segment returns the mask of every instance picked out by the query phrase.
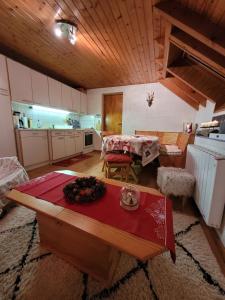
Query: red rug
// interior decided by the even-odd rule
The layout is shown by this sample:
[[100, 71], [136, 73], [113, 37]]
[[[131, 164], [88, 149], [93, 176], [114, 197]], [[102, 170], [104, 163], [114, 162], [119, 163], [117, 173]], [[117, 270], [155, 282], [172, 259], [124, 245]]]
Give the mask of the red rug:
[[53, 163], [53, 165], [65, 167], [67, 167], [74, 164], [87, 159], [93, 157], [90, 155], [84, 154], [80, 154], [82, 155], [79, 155], [75, 157], [63, 160], [59, 162]]

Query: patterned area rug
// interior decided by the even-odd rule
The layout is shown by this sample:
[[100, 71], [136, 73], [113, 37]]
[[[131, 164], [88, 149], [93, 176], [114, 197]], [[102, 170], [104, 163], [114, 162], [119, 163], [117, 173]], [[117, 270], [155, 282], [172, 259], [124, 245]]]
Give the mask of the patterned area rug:
[[176, 242], [177, 260], [175, 266], [172, 262], [169, 253], [158, 256], [150, 261], [141, 262], [124, 254], [121, 257], [113, 282], [110, 286], [106, 286], [68, 264], [51, 253], [39, 247], [38, 238], [38, 226], [33, 212], [23, 207], [15, 207], [0, 223], [0, 300], [17, 299], [39, 299], [43, 300], [76, 299], [90, 300], [94, 299], [135, 300], [147, 300], [151, 299], [170, 300], [224, 299], [225, 293], [225, 279], [221, 272], [197, 219], [180, 213], [174, 213], [174, 223], [176, 235]]

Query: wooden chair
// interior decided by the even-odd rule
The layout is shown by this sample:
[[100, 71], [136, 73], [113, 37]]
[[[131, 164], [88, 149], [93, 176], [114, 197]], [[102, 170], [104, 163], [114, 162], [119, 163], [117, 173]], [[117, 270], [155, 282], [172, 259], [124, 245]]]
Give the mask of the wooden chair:
[[[107, 136], [113, 135], [116, 134], [112, 131], [103, 131], [100, 133], [101, 139], [102, 141], [104, 137]], [[104, 171], [105, 167], [105, 162], [104, 160], [102, 167], [102, 173]]]
[[[194, 134], [189, 134], [181, 132], [174, 132], [152, 131], [143, 131], [135, 130], [135, 134], [138, 135], [153, 135], [159, 137], [159, 143], [161, 147], [160, 155], [159, 157], [160, 165], [162, 166], [171, 167], [175, 167], [184, 168], [186, 159], [186, 152], [187, 146], [188, 144], [192, 144], [194, 141]], [[176, 145], [181, 151], [182, 152], [176, 155], [168, 154], [167, 154], [165, 150], [165, 145]]]
[[179, 133], [177, 139], [176, 144], [175, 144], [181, 151], [181, 153], [176, 155], [168, 153], [165, 153], [161, 151], [159, 158], [160, 164], [162, 166], [168, 167], [185, 168], [186, 156], [187, 145], [193, 143], [194, 139], [194, 135], [185, 133]]
[[129, 178], [129, 175], [132, 175], [135, 181], [137, 181], [136, 175], [132, 172], [134, 172], [131, 166], [132, 162], [132, 158], [129, 156], [125, 154], [109, 153], [110, 154], [106, 154], [104, 161], [105, 161], [105, 177], [108, 178], [112, 178], [117, 175], [119, 175], [121, 179], [121, 180], [125, 180], [127, 182]]

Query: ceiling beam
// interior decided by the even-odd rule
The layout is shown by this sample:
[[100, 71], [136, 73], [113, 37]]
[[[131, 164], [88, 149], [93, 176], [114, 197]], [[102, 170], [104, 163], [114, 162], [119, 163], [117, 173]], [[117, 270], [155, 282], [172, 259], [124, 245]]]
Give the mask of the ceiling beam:
[[186, 59], [179, 59], [172, 65], [167, 68], [168, 72], [182, 81], [203, 96], [216, 102], [216, 109], [218, 109], [224, 104], [225, 94], [225, 81], [214, 74], [203, 66], [193, 61]]
[[190, 98], [198, 104], [201, 104], [202, 106], [206, 106], [207, 98], [203, 96], [192, 88], [185, 83], [179, 79], [175, 77], [168, 77], [168, 81], [170, 80], [171, 82], [184, 91], [184, 93], [188, 95], [189, 97]]
[[160, 83], [167, 88], [172, 92], [179, 97], [188, 104], [192, 107], [197, 110], [199, 109], [199, 104], [190, 97], [184, 90], [179, 87], [174, 83], [173, 78], [167, 78], [160, 80]]
[[204, 44], [195, 39], [186, 33], [183, 32], [179, 30], [171, 34], [169, 40], [175, 45], [187, 53], [195, 57], [208, 65], [224, 76], [225, 76], [225, 57], [219, 53], [210, 48]]
[[192, 11], [183, 6], [179, 3], [174, 1], [168, 1], [164, 2], [159, 2], [154, 8], [157, 13], [158, 13], [170, 23], [184, 31], [214, 50], [225, 56], [225, 38], [224, 29], [221, 28], [213, 23], [208, 19], [195, 12]]
[[166, 70], [168, 63], [169, 53], [170, 49], [170, 45], [169, 38], [171, 33], [172, 27], [171, 23], [167, 22], [166, 23], [165, 31], [164, 44], [164, 53], [163, 66], [162, 75], [164, 79], [166, 76]]

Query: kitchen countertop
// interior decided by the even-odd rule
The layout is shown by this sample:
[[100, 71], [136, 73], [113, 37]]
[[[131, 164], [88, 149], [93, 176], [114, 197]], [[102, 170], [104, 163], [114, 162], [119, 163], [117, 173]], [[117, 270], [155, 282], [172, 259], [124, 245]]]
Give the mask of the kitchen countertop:
[[63, 131], [68, 130], [83, 131], [87, 130], [90, 131], [95, 131], [95, 129], [91, 128], [64, 128], [60, 129], [56, 128], [57, 129], [49, 128], [15, 128], [15, 130], [22, 131], [41, 131], [45, 130], [52, 131]]

